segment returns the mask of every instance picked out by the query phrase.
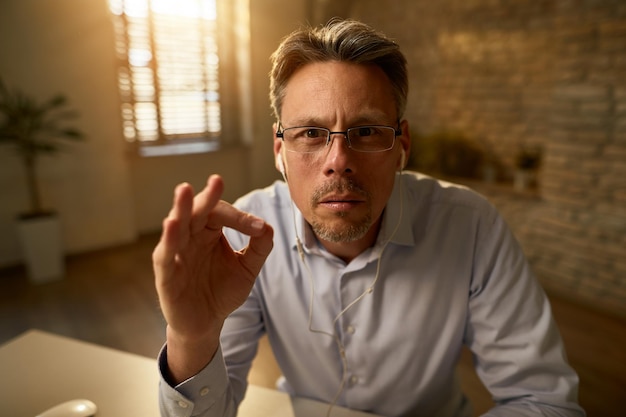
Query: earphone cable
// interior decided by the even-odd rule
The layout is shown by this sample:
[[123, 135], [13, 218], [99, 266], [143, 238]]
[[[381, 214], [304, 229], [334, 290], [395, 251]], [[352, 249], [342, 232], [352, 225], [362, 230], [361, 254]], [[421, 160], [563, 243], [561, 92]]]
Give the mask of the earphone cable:
[[[318, 329], [312, 328], [313, 308], [314, 304], [315, 288], [313, 274], [308, 264], [305, 260], [304, 253], [300, 245], [300, 240], [296, 231], [296, 238], [302, 262], [306, 270], [310, 285], [309, 315], [308, 322], [308, 330], [313, 333], [326, 335], [334, 339], [339, 351], [342, 364], [342, 378], [338, 390], [328, 408], [326, 417], [330, 417], [332, 410], [337, 403], [345, 387], [348, 375], [348, 363], [344, 346], [336, 332], [331, 333]], [[368, 294], [372, 293], [380, 275], [381, 262], [385, 249], [395, 235], [399, 228], [403, 214], [404, 198], [402, 186], [402, 172], [399, 173], [400, 210], [396, 224], [393, 231], [383, 244], [377, 261], [376, 274], [370, 285], [357, 297], [342, 310], [334, 319], [332, 323], [332, 329], [335, 329], [338, 321], [346, 312], [360, 301]], [[295, 228], [295, 211], [292, 200], [292, 210]]]

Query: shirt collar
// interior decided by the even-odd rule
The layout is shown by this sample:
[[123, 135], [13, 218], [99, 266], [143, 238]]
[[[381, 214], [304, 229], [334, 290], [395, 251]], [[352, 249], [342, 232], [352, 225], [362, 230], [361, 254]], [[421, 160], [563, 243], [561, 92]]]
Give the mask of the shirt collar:
[[413, 229], [411, 222], [410, 209], [408, 202], [408, 193], [404, 184], [404, 173], [398, 173], [396, 176], [393, 190], [383, 214], [383, 223], [377, 239], [377, 245], [384, 245], [387, 240], [391, 243], [400, 245], [411, 246], [415, 244]]

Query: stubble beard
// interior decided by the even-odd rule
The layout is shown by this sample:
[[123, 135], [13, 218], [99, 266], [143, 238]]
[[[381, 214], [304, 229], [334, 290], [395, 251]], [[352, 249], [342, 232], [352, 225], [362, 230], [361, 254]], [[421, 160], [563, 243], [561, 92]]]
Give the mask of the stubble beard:
[[[355, 222], [339, 221], [339, 225], [334, 225], [329, 222], [325, 222], [318, 219], [313, 219], [310, 224], [313, 231], [319, 239], [335, 243], [347, 243], [356, 241], [364, 237], [371, 227], [372, 217], [369, 193], [352, 180], [346, 179], [342, 179], [332, 183], [325, 184], [314, 192], [311, 198], [311, 207], [314, 208], [323, 196], [331, 192], [343, 192], [347, 191], [365, 196], [368, 205], [366, 214]], [[335, 216], [340, 219], [348, 217], [349, 211], [340, 211]]]

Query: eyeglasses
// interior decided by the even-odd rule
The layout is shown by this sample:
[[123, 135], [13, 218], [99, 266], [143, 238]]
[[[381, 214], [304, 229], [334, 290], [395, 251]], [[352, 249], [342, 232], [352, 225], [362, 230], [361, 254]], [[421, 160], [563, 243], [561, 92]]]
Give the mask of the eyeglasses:
[[349, 128], [345, 131], [331, 131], [327, 128], [306, 126], [286, 128], [281, 131], [276, 132], [276, 136], [282, 139], [285, 147], [287, 151], [299, 153], [314, 153], [322, 151], [325, 147], [331, 143], [332, 134], [341, 134], [346, 138], [349, 148], [359, 152], [380, 152], [389, 150], [393, 148], [396, 136], [402, 135], [401, 130], [390, 126], [374, 125], [368, 125]]

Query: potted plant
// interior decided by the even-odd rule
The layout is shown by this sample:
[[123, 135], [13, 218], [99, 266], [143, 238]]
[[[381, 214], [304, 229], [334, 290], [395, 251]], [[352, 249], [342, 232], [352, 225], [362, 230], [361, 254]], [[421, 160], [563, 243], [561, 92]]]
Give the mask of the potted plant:
[[62, 95], [57, 95], [41, 103], [18, 90], [10, 90], [0, 78], [0, 145], [13, 148], [23, 164], [29, 201], [29, 209], [17, 216], [17, 228], [29, 276], [33, 282], [45, 282], [60, 278], [64, 275], [63, 255], [58, 216], [54, 211], [45, 209], [42, 203], [38, 173], [38, 163], [41, 156], [55, 153], [63, 149], [63, 142], [83, 140], [84, 136], [78, 129], [66, 126], [67, 122], [76, 117], [77, 113], [67, 108], [67, 98]]
[[426, 135], [414, 131], [411, 135], [413, 139], [412, 152], [409, 163], [411, 167], [429, 175], [439, 175], [450, 178], [476, 178], [481, 162], [482, 155], [480, 150], [471, 139], [461, 132], [449, 130], [438, 130]]

